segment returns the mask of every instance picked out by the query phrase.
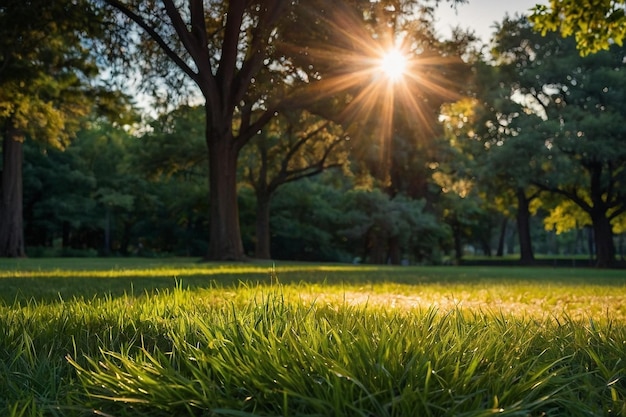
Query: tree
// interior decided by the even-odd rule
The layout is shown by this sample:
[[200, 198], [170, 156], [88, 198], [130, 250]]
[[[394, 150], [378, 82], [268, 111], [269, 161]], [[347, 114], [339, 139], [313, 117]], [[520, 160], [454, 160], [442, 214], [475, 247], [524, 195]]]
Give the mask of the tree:
[[626, 211], [626, 151], [624, 145], [626, 130], [622, 122], [626, 114], [623, 104], [625, 99], [626, 77], [621, 70], [626, 54], [625, 48], [614, 46], [608, 51], [600, 52], [582, 59], [564, 58], [562, 64], [565, 70], [554, 97], [555, 107], [554, 116], [545, 126], [552, 157], [548, 176], [536, 182], [538, 186], [570, 199], [590, 216], [595, 236], [597, 265], [605, 268], [614, 264], [615, 256], [612, 222]]
[[[133, 0], [101, 0], [143, 29], [140, 34], [126, 30], [123, 22], [116, 38], [124, 47], [109, 49], [113, 51], [130, 51], [122, 60], [137, 62], [144, 74], [163, 76], [178, 90], [189, 79], [205, 100], [206, 116], [206, 139], [209, 163], [210, 222], [208, 259], [240, 259], [244, 256], [238, 214], [236, 179], [236, 162], [240, 151], [277, 113], [286, 108], [311, 105], [321, 99], [347, 90], [351, 92], [338, 99], [343, 105], [347, 99], [351, 104], [369, 94], [373, 67], [372, 61], [396, 34], [375, 38], [366, 28], [376, 20], [380, 28], [397, 15], [420, 17], [416, 12], [420, 2], [413, 0], [374, 2], [362, 0], [345, 1], [340, 4], [319, 0], [308, 2], [292, 2], [280, 0], [256, 1], [234, 0], [206, 4], [202, 1], [190, 0], [183, 5], [172, 0], [162, 0], [162, 6]], [[138, 37], [139, 45], [128, 47]], [[138, 52], [139, 57], [133, 60], [132, 51]], [[358, 104], [351, 109], [363, 109]], [[160, 82], [151, 86], [163, 86]]]
[[520, 19], [507, 29], [499, 44], [499, 57], [511, 63], [505, 67], [516, 74], [517, 80], [510, 87], [517, 97], [517, 103], [525, 104], [519, 114], [526, 113], [540, 115], [546, 120], [540, 123], [520, 124], [514, 121], [528, 119], [518, 117], [507, 124], [518, 131], [514, 139], [524, 152], [516, 152], [525, 157], [531, 184], [541, 189], [570, 199], [589, 215], [593, 225], [597, 248], [597, 265], [606, 267], [613, 263], [615, 254], [611, 223], [626, 210], [626, 200], [623, 187], [626, 158], [623, 144], [626, 131], [622, 121], [624, 117], [624, 89], [626, 81], [622, 68], [625, 51], [616, 45], [605, 51], [586, 57], [581, 57], [576, 53], [573, 41], [553, 36], [535, 39], [526, 20]]
[[271, 208], [271, 229], [272, 233], [271, 246], [272, 256], [278, 259], [288, 259], [305, 261], [348, 262], [353, 259], [351, 252], [352, 247], [348, 247], [338, 231], [342, 227], [345, 214], [342, 208], [342, 199], [345, 194], [345, 188], [336, 184], [337, 176], [329, 170], [316, 176], [304, 178], [296, 182], [287, 183], [278, 189], [272, 199]]
[[127, 256], [133, 215], [139, 217], [144, 213], [139, 202], [150, 198], [143, 180], [134, 169], [135, 148], [132, 143], [138, 140], [122, 128], [102, 118], [86, 122], [84, 128], [77, 133], [77, 137], [69, 147], [68, 151], [78, 154], [89, 173], [95, 178], [96, 183], [90, 197], [95, 206], [92, 214], [96, 217], [91, 225], [92, 245], [102, 255], [109, 256], [115, 251]]
[[148, 182], [155, 202], [147, 207], [152, 212], [147, 212], [143, 218], [138, 219], [135, 229], [145, 249], [158, 250], [197, 256], [205, 256], [208, 249], [206, 231], [208, 225], [207, 216], [209, 211], [206, 191], [208, 184], [208, 168], [204, 127], [205, 110], [203, 106], [189, 106], [183, 105], [159, 116], [150, 123], [150, 129], [138, 138], [135, 144], [133, 161], [136, 172]]
[[270, 259], [270, 207], [272, 196], [282, 185], [317, 175], [330, 168], [339, 168], [347, 164], [347, 137], [339, 125], [305, 111], [285, 111], [271, 121], [263, 130], [258, 140], [244, 148], [240, 164], [243, 179], [254, 189], [256, 198], [256, 220], [255, 257], [261, 259]]
[[[238, 215], [236, 176], [237, 157], [242, 148], [277, 112], [284, 97], [287, 58], [277, 51], [277, 44], [282, 38], [280, 20], [287, 18], [292, 3], [278, 0], [255, 2], [236, 0], [208, 5], [201, 1], [188, 1], [187, 9], [171, 0], [164, 0], [162, 7], [133, 1], [103, 0], [142, 29], [140, 45], [134, 50], [142, 55], [137, 60], [146, 75], [172, 75], [165, 80], [183, 84], [185, 75], [197, 87], [205, 102], [205, 133], [209, 164], [209, 184], [210, 218], [208, 259], [242, 259], [244, 255]], [[120, 28], [121, 42], [131, 43], [134, 36]], [[163, 54], [173, 66], [164, 64]], [[239, 121], [237, 128], [233, 125], [236, 117]]]
[[622, 46], [623, 40], [626, 36], [626, 16], [625, 12], [626, 0], [609, 0], [600, 2], [592, 0], [550, 0], [550, 6], [542, 5], [535, 6], [533, 13], [529, 18], [536, 30], [541, 31], [544, 36], [548, 32], [559, 32], [564, 37], [574, 35], [577, 47], [583, 56], [603, 50], [608, 50], [613, 43]]
[[516, 98], [519, 91], [518, 85], [526, 74], [515, 71], [516, 66], [525, 67], [528, 58], [521, 53], [513, 57], [499, 51], [501, 36], [508, 36], [507, 40], [515, 36], [516, 31], [508, 32], [507, 20], [498, 34], [492, 52], [496, 65], [479, 64], [476, 69], [480, 79], [470, 128], [472, 137], [469, 141], [480, 144], [479, 150], [474, 147], [473, 155], [477, 158], [477, 171], [478, 181], [489, 194], [502, 200], [510, 202], [503, 207], [506, 212], [509, 204], [514, 208], [520, 252], [520, 263], [531, 264], [534, 260], [534, 253], [531, 236], [531, 203], [539, 197], [539, 189], [531, 183], [537, 175], [536, 161], [544, 150], [543, 144], [537, 140], [536, 128], [543, 121], [530, 106], [528, 102]]
[[92, 197], [96, 184], [95, 178], [75, 146], [70, 146], [64, 150], [42, 143], [27, 140], [24, 144], [24, 165], [23, 169], [24, 185], [24, 228], [25, 240], [29, 246], [41, 248], [52, 245], [60, 239], [62, 248], [66, 250], [72, 246], [74, 235], [79, 229], [92, 227], [95, 222], [96, 205]]
[[402, 260], [432, 261], [441, 242], [446, 236], [447, 230], [438, 223], [433, 215], [425, 211], [425, 201], [411, 199], [401, 194], [396, 195], [392, 198], [385, 192], [379, 189], [366, 190], [361, 188], [346, 192], [343, 198], [342, 211], [344, 215], [342, 221], [344, 225], [336, 232], [362, 251], [356, 255], [363, 261], [374, 264], [401, 264]]
[[22, 190], [23, 141], [28, 137], [63, 147], [78, 128], [78, 119], [91, 110], [92, 104], [87, 96], [90, 78], [97, 74], [97, 68], [86, 44], [88, 37], [97, 35], [99, 18], [88, 4], [82, 1], [67, 1], [51, 2], [43, 0], [7, 1], [0, 8], [0, 123], [3, 143], [2, 150], [3, 159], [0, 189], [0, 256], [18, 257], [25, 256], [23, 229]]

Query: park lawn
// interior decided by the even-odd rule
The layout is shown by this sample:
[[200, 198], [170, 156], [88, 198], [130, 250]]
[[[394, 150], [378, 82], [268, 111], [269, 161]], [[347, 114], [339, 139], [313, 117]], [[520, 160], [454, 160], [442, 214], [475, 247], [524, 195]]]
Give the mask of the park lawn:
[[369, 416], [604, 415], [626, 415], [626, 273], [614, 270], [536, 268], [406, 267], [280, 263], [210, 264], [184, 259], [29, 259], [0, 261], [0, 395], [0, 415], [17, 416], [108, 416]]

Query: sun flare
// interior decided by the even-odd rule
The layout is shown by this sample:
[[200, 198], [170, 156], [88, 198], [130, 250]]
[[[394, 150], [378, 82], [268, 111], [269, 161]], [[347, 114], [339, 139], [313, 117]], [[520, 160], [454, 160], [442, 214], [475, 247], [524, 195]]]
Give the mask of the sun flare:
[[380, 63], [380, 68], [385, 75], [393, 82], [400, 80], [404, 75], [406, 70], [407, 64], [407, 57], [402, 52], [397, 49], [391, 49], [384, 54], [381, 58]]

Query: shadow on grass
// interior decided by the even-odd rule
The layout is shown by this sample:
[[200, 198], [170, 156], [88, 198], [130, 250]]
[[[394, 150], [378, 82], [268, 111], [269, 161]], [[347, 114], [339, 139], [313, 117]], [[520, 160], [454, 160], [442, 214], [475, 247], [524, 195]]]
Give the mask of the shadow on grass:
[[88, 299], [99, 297], [140, 296], [181, 287], [190, 290], [214, 287], [235, 288], [241, 285], [269, 285], [277, 279], [284, 285], [292, 285], [301, 283], [339, 285], [365, 285], [380, 284], [425, 285], [429, 284], [450, 285], [466, 284], [470, 285], [519, 283], [520, 281], [547, 285], [554, 284], [616, 286], [626, 286], [626, 275], [624, 271], [583, 268], [454, 266], [426, 267], [404, 267], [357, 265], [279, 263], [275, 265], [264, 262], [245, 264], [199, 264], [195, 261], [162, 263], [157, 265], [135, 264], [126, 264], [121, 267], [114, 261], [108, 264], [98, 260], [92, 264], [81, 260], [81, 268], [71, 268], [72, 264], [46, 264], [44, 268], [26, 264], [16, 268], [0, 270], [0, 303], [7, 305], [22, 305], [29, 302], [47, 303], [61, 300]]

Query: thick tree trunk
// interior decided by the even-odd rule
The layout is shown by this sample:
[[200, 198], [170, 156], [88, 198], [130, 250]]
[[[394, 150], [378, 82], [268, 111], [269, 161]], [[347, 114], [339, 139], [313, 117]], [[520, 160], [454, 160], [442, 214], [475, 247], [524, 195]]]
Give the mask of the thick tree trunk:
[[256, 234], [255, 257], [259, 259], [271, 259], [270, 247], [271, 243], [270, 234], [270, 195], [262, 191], [256, 192], [256, 201], [257, 205], [256, 210]]
[[210, 216], [209, 247], [206, 260], [233, 260], [240, 261], [245, 259], [240, 229], [237, 193], [237, 156], [238, 152], [232, 145], [230, 138], [224, 138], [208, 137], [214, 133], [207, 129], [208, 157], [209, 155]]
[[603, 211], [597, 210], [590, 213], [592, 219], [596, 250], [596, 266], [600, 268], [607, 268], [613, 266], [615, 262], [615, 248], [613, 240], [613, 234], [610, 222]]
[[529, 200], [526, 196], [524, 190], [520, 188], [516, 192], [518, 206], [517, 209], [517, 223], [520, 248], [520, 262], [523, 264], [530, 264], [534, 262], [534, 256], [532, 248], [532, 243], [530, 231], [530, 219]]
[[10, 127], [4, 132], [3, 143], [3, 161], [0, 196], [0, 257], [25, 257], [25, 251], [23, 225], [23, 185], [22, 176], [23, 154], [23, 135], [17, 130]]

